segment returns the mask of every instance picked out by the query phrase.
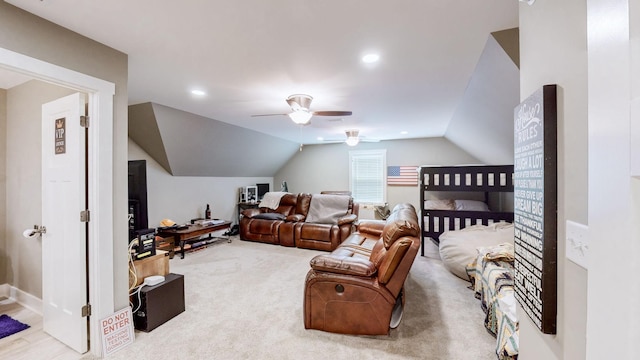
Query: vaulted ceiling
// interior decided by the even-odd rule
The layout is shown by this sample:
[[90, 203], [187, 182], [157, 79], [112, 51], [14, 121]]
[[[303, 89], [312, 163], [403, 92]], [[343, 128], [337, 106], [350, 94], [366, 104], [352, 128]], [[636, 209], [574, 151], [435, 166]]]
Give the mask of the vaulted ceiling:
[[[100, 1], [6, 0], [12, 4], [129, 55], [129, 104], [151, 102], [264, 133], [294, 142], [321, 143], [317, 138], [343, 138], [345, 129], [358, 128], [362, 135], [372, 138], [393, 139], [444, 136], [464, 94], [491, 32], [518, 27], [518, 0], [449, 1], [433, 0], [364, 1], [352, 0], [294, 0], [192, 1], [120, 0]], [[285, 97], [296, 93], [308, 94], [314, 97], [310, 110], [351, 110], [354, 115], [341, 118], [315, 117], [301, 130], [285, 116], [251, 117], [255, 114], [290, 112]], [[365, 65], [360, 58], [369, 51], [381, 55], [378, 63]], [[193, 96], [190, 91], [197, 88], [207, 92], [203, 97]]]
[[[496, 123], [511, 123], [513, 107], [517, 104], [518, 85], [513, 86], [512, 75], [517, 63], [505, 41], [499, 42], [490, 34], [518, 27], [518, 6], [528, 6], [515, 0], [452, 1], [430, 0], [401, 0], [390, 2], [288, 0], [202, 1], [161, 2], [151, 0], [69, 1], [6, 0], [12, 4], [129, 55], [129, 105], [150, 104], [154, 107], [184, 112], [204, 123], [208, 119], [214, 124], [224, 123], [268, 135], [284, 142], [279, 146], [295, 153], [298, 143], [311, 144], [323, 143], [325, 139], [345, 139], [344, 130], [355, 128], [364, 136], [380, 140], [444, 136], [486, 162], [503, 162], [493, 154], [482, 154], [489, 146], [481, 146], [477, 131], [500, 127]], [[252, 117], [257, 114], [285, 114], [291, 110], [284, 99], [295, 92], [314, 96], [309, 110], [350, 110], [354, 115], [341, 117], [312, 117], [310, 125], [301, 127], [283, 115]], [[377, 53], [381, 58], [376, 64], [365, 64], [360, 60], [366, 53]], [[503, 154], [510, 144], [497, 144], [494, 137], [483, 141], [497, 146]], [[503, 142], [509, 126], [492, 135]], [[205, 95], [197, 96], [189, 92], [195, 89], [203, 90]], [[185, 155], [164, 155], [167, 160]]]

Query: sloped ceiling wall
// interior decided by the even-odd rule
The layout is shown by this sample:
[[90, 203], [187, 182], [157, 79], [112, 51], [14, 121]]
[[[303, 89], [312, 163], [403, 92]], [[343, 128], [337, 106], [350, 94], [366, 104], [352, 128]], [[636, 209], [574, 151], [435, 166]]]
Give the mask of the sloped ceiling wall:
[[175, 176], [242, 177], [252, 177], [271, 176], [298, 151], [298, 144], [261, 133], [154, 103], [145, 103], [129, 106], [129, 137], [143, 149], [171, 174]]
[[520, 102], [519, 89], [519, 78], [518, 29], [511, 29], [490, 35], [466, 90], [463, 99], [454, 114], [444, 136], [453, 143], [473, 155], [486, 164], [513, 164], [513, 110]]
[[[271, 177], [298, 152], [298, 144], [258, 132], [154, 103], [144, 103], [129, 106], [129, 137], [150, 155], [171, 174], [177, 176], [246, 177]], [[450, 122], [444, 137], [485, 164], [513, 164], [513, 109], [519, 104], [519, 57], [518, 28], [496, 32], [489, 36], [461, 102]]]

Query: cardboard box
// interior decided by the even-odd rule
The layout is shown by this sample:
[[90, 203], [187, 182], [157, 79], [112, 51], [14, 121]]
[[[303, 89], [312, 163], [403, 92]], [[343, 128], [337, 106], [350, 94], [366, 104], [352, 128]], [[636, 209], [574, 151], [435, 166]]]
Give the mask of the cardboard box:
[[[156, 255], [151, 256], [138, 260], [134, 260], [133, 264], [137, 277], [137, 282], [132, 286], [137, 286], [143, 282], [145, 277], [156, 275], [166, 276], [169, 272], [169, 251], [156, 250]], [[130, 271], [129, 278], [129, 283], [132, 284], [134, 279], [133, 275]]]

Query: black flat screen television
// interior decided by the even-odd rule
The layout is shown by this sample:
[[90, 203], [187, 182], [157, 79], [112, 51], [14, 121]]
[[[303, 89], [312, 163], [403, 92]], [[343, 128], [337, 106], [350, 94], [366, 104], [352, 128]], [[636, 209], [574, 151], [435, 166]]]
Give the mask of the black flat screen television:
[[257, 188], [257, 197], [258, 201], [262, 200], [264, 194], [270, 191], [270, 186], [268, 183], [265, 183], [261, 184], [256, 184]]
[[128, 162], [128, 186], [129, 208], [129, 240], [130, 240], [136, 237], [136, 231], [148, 228], [147, 190], [146, 173], [146, 160], [134, 160]]

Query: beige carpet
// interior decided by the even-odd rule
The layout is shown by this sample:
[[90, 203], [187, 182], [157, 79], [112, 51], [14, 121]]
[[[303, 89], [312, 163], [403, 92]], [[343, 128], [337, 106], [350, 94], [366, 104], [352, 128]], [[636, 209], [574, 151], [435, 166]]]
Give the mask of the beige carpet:
[[114, 359], [400, 359], [495, 359], [495, 339], [482, 326], [483, 316], [479, 302], [467, 288], [468, 284], [448, 272], [437, 257], [437, 251], [429, 249], [431, 256], [417, 257], [405, 285], [407, 296], [404, 317], [399, 327], [386, 336], [373, 337], [340, 335], [304, 329], [302, 312], [304, 281], [311, 258], [321, 252], [243, 241], [235, 237], [232, 243], [219, 242], [203, 250], [187, 254], [185, 259], [175, 258], [170, 261], [171, 272], [185, 275], [186, 311], [149, 333], [136, 331], [136, 342], [108, 357]]

